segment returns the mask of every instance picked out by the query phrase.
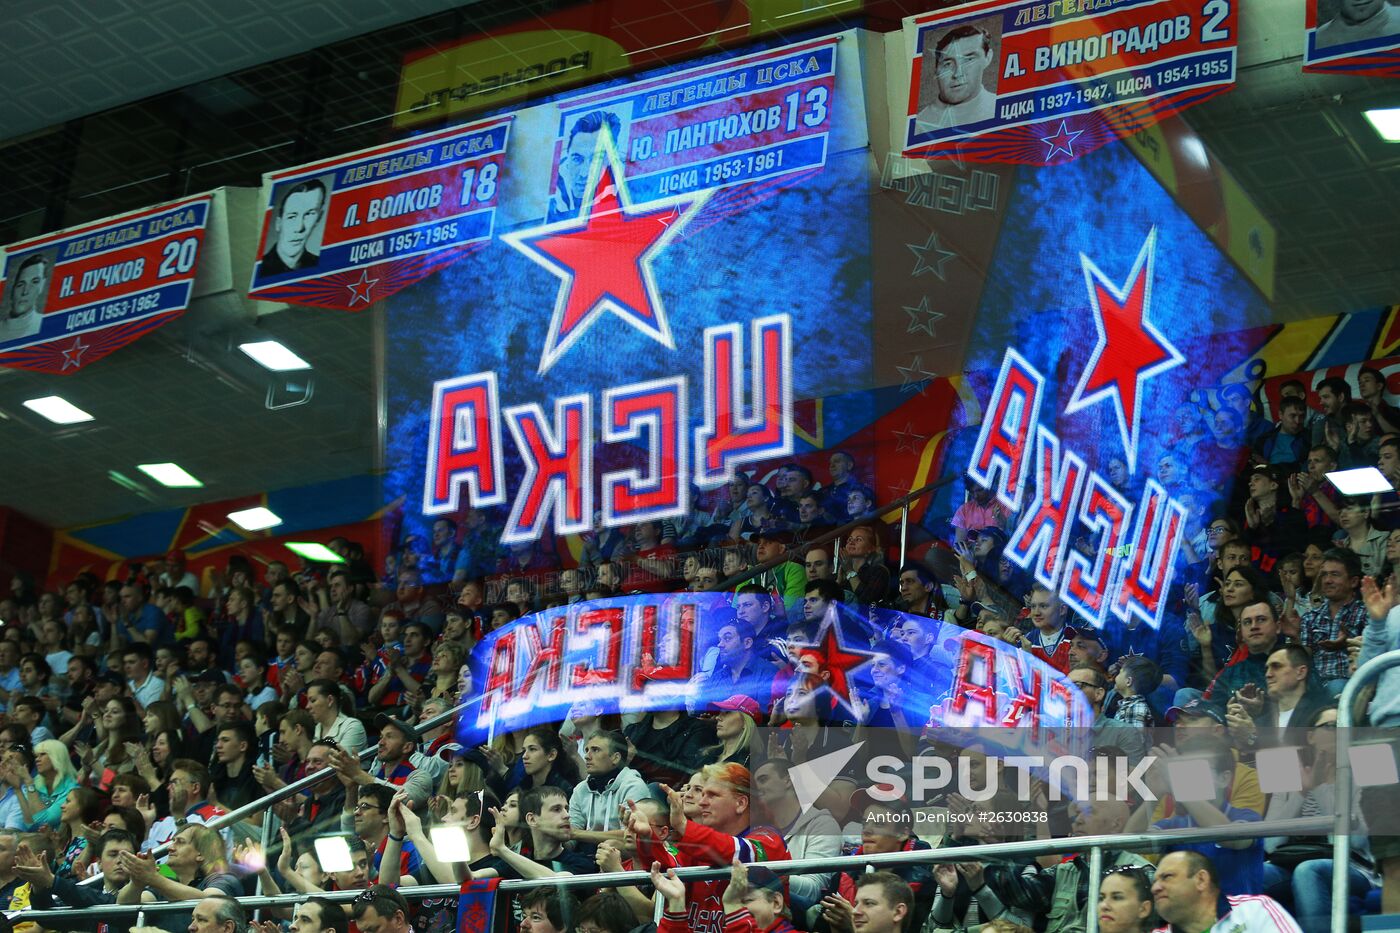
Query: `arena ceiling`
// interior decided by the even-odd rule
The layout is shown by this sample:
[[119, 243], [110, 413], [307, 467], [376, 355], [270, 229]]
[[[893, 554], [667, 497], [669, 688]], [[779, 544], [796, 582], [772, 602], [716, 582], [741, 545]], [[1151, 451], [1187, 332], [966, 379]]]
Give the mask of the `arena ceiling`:
[[261, 0], [86, 0], [80, 3], [56, 3], [51, 0], [10, 0], [4, 7], [5, 28], [0, 31], [0, 85], [8, 91], [0, 101], [0, 128], [7, 139], [169, 91], [449, 9], [472, 6], [477, 0]]
[[[383, 141], [403, 51], [452, 40], [468, 26], [564, 5], [560, 0], [485, 0], [469, 5], [437, 0], [223, 3], [218, 0], [92, 0], [79, 5], [23, 0], [6, 6], [0, 74], [10, 92], [0, 106], [0, 169], [8, 194], [0, 213], [0, 242], [52, 229], [55, 215], [69, 226], [222, 184], [252, 185], [264, 171]], [[131, 514], [373, 472], [382, 464], [377, 330], [383, 311], [355, 314], [309, 309], [254, 315], [246, 308], [223, 307], [186, 316], [74, 376], [57, 377], [0, 369], [0, 446], [5, 458], [5, 502], [55, 527], [72, 527]], [[1391, 80], [1301, 75], [1301, 5], [1294, 0], [1249, 0], [1243, 22], [1240, 86], [1188, 114], [1207, 147], [1230, 168], [1278, 230], [1277, 317], [1290, 320], [1400, 303], [1400, 144], [1383, 144], [1360, 114], [1369, 106], [1400, 106], [1400, 85]], [[310, 375], [275, 376], [251, 363], [235, 346], [260, 334], [280, 340], [313, 363]], [[23, 399], [57, 392], [97, 417], [92, 423], [57, 429], [21, 407]], [[164, 490], [134, 471], [135, 463], [177, 461], [206, 483], [198, 490]], [[79, 180], [74, 188], [54, 186], [59, 173]], [[191, 139], [199, 139], [198, 160], [183, 157]], [[195, 167], [171, 172], [176, 156]], [[114, 470], [144, 489], [113, 479]]]

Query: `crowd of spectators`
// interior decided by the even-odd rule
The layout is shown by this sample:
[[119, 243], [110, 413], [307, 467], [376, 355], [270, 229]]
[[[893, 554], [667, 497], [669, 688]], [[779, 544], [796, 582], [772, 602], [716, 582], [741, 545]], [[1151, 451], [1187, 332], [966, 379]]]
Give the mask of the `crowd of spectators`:
[[[1328, 930], [1330, 854], [1326, 839], [1261, 838], [1192, 845], [1165, 853], [1108, 852], [1099, 904], [1089, 904], [1085, 855], [882, 865], [880, 870], [773, 876], [760, 863], [782, 858], [894, 853], [1018, 838], [1117, 834], [1332, 813], [1337, 697], [1359, 662], [1400, 646], [1400, 611], [1392, 578], [1400, 544], [1400, 414], [1385, 401], [1381, 375], [1362, 369], [1356, 391], [1343, 379], [1285, 385], [1276, 423], [1263, 420], [1247, 392], [1211, 416], [1174, 422], [1173, 449], [1150, 469], [1188, 512], [1185, 538], [1164, 624], [1078, 626], [1058, 597], [1001, 555], [1019, 520], [970, 479], [946, 523], [929, 524], [901, 566], [873, 493], [849, 453], [831, 453], [821, 480], [798, 462], [736, 477], [682, 518], [593, 531], [563, 554], [532, 543], [501, 550], [491, 515], [475, 509], [433, 523], [430, 541], [406, 535], [376, 573], [356, 542], [329, 542], [345, 563], [292, 569], [275, 561], [257, 569], [241, 555], [197, 580], [178, 550], [108, 581], [85, 574], [51, 592], [18, 574], [0, 608], [0, 893], [12, 908], [200, 899], [193, 914], [150, 913], [158, 929], [250, 929], [235, 898], [254, 889], [314, 895], [252, 930], [456, 930], [455, 899], [404, 900], [403, 886], [487, 878], [542, 878], [638, 868], [651, 880], [622, 888], [539, 887], [508, 902], [508, 925], [525, 933], [626, 933], [635, 929], [839, 933], [1081, 930], [1094, 910], [1104, 931], [1203, 930], [1227, 914], [1240, 930]], [[931, 750], [917, 723], [904, 723], [898, 695], [944, 662], [932, 636], [941, 621], [1017, 646], [1066, 675], [1094, 709], [1094, 755], [1157, 759], [1144, 778], [1156, 799], [1052, 800], [1038, 782], [1029, 801], [1001, 792], [989, 799], [882, 800], [839, 778], [810, 806], [800, 805], [792, 768], [890, 726], [905, 758]], [[464, 748], [436, 717], [472, 695], [471, 649], [486, 633], [537, 610], [621, 594], [715, 589], [748, 574], [731, 592], [733, 615], [705, 646], [708, 707], [628, 716], [580, 703], [566, 721], [499, 735], [487, 746]], [[802, 655], [835, 605], [900, 609], [900, 624], [871, 633], [872, 672], [857, 681], [850, 715], [837, 715], [825, 692], [832, 673], [804, 667]], [[1354, 833], [1349, 871], [1354, 909], [1400, 909], [1400, 837]], [[1307, 750], [1307, 780], [1300, 792], [1262, 792], [1256, 755], [1292, 740]], [[1211, 800], [1173, 801], [1167, 767], [1182, 755], [1207, 759], [1217, 782]], [[1341, 496], [1326, 474], [1355, 465], [1376, 465], [1394, 490], [1360, 499]], [[217, 830], [205, 825], [311, 773], [329, 771], [317, 784]], [[1373, 726], [1400, 720], [1400, 672], [1366, 697]], [[1360, 796], [1367, 817], [1400, 811], [1400, 790], [1381, 786]], [[670, 870], [685, 865], [733, 866], [729, 881], [681, 882]], [[428, 830], [460, 827], [467, 860], [449, 861]], [[983, 748], [940, 749], [985, 772], [1003, 767]], [[332, 836], [346, 841], [345, 862], [327, 866], [312, 841]], [[995, 814], [1029, 806], [1049, 818], [1011, 830]], [[316, 893], [369, 887], [345, 910]], [[1152, 727], [1174, 725], [1173, 744], [1150, 745]], [[119, 929], [95, 911], [92, 920], [55, 928]], [[1105, 467], [1117, 483], [1129, 482], [1121, 460]], [[263, 820], [276, 820], [271, 846], [262, 849]], [[1186, 463], [1221, 463], [1224, 474], [1186, 468]], [[957, 817], [925, 822], [926, 807]]]

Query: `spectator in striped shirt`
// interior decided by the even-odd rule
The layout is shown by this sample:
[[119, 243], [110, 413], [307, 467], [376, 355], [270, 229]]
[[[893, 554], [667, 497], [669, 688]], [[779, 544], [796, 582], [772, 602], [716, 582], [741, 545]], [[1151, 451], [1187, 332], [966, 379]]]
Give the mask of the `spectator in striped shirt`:
[[1166, 923], [1154, 933], [1178, 933], [1182, 931], [1211, 933], [1302, 933], [1297, 923], [1279, 903], [1262, 894], [1227, 897], [1222, 910], [1219, 874], [1211, 860], [1198, 852], [1185, 850], [1169, 853], [1159, 863], [1152, 888], [1155, 907]]

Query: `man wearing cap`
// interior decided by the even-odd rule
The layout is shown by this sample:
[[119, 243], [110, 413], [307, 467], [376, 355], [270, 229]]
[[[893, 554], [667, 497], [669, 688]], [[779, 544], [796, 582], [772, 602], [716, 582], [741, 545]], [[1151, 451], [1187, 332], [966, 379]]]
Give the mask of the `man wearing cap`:
[[[1164, 713], [1168, 723], [1175, 727], [1182, 743], [1189, 743], [1198, 735], [1210, 736], [1225, 741], [1228, 737], [1225, 712], [1208, 701], [1196, 698], [1180, 706], [1173, 706]], [[1257, 770], [1241, 760], [1238, 750], [1233, 750], [1236, 761], [1231, 790], [1232, 800], [1236, 805], [1263, 813], [1266, 806], [1266, 799], [1259, 785]], [[1154, 814], [1154, 819], [1163, 818], [1167, 813], [1165, 802], [1161, 802]]]
[[1279, 495], [1281, 482], [1273, 467], [1268, 464], [1258, 464], [1250, 470], [1248, 481], [1249, 497], [1245, 504], [1245, 540], [1271, 560], [1261, 562], [1261, 569], [1268, 571], [1273, 560], [1290, 553], [1301, 552], [1306, 546], [1307, 522], [1301, 511], [1293, 507], [1287, 498]]
[[418, 770], [409, 760], [422, 738], [414, 726], [386, 714], [380, 714], [375, 720], [381, 731], [376, 749], [377, 754], [368, 772], [363, 769], [357, 755], [341, 751], [331, 752], [330, 762], [348, 789], [347, 798], [349, 806], [353, 807], [359, 794], [366, 789], [378, 786], [403, 791], [415, 806], [426, 802], [433, 793], [434, 785], [427, 772]]
[[[807, 580], [805, 567], [796, 561], [786, 560], [756, 576], [754, 581], [782, 601], [787, 618], [790, 620], [801, 617], [802, 599]], [[760, 531], [757, 537], [756, 558], [760, 565], [784, 556], [788, 548], [795, 544], [792, 531], [770, 528]]]
[[402, 787], [416, 769], [409, 759], [417, 749], [421, 736], [415, 727], [393, 716], [381, 713], [376, 718], [376, 724], [380, 730], [376, 756], [368, 774], [369, 778]]
[[165, 557], [165, 569], [160, 576], [161, 585], [173, 588], [185, 586], [197, 593], [199, 590], [198, 581], [194, 574], [186, 569], [186, 555], [181, 549], [172, 549]]
[[646, 783], [635, 769], [626, 766], [628, 750], [626, 738], [620, 732], [600, 730], [587, 737], [584, 746], [584, 764], [585, 778], [576, 785], [569, 799], [568, 810], [573, 839], [586, 844], [596, 844], [619, 837], [623, 828], [620, 814], [625, 804], [651, 796]]
[[1077, 631], [1071, 642], [1069, 658], [1072, 665], [1088, 663], [1106, 672], [1108, 665], [1108, 651], [1102, 634], [1091, 626]]
[[424, 771], [435, 785], [446, 772], [452, 756], [462, 750], [461, 744], [457, 742], [453, 733], [455, 723], [451, 720], [430, 729], [424, 729], [424, 723], [446, 712], [450, 707], [448, 701], [440, 697], [432, 697], [423, 702], [417, 724], [419, 735], [418, 746], [410, 757], [410, 762], [418, 769]]

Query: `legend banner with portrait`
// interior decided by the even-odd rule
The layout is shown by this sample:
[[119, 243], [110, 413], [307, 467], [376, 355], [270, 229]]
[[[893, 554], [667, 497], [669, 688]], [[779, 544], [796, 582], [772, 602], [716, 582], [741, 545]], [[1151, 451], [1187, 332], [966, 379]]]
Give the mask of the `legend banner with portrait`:
[[1306, 43], [1303, 71], [1396, 77], [1400, 77], [1400, 5], [1390, 0], [1306, 0]]
[[0, 298], [0, 366], [60, 374], [73, 373], [183, 314], [190, 303], [213, 196], [205, 194], [13, 244], [5, 250], [4, 285]]
[[906, 18], [903, 35], [910, 74], [906, 100], [896, 108], [898, 144], [906, 156], [1047, 165], [1073, 160], [1229, 89], [1234, 84], [1238, 35], [1236, 0], [1012, 0], [988, 0]]
[[458, 259], [492, 238], [511, 122], [506, 116], [269, 174], [264, 182], [269, 194], [249, 298], [354, 311], [363, 309]]

